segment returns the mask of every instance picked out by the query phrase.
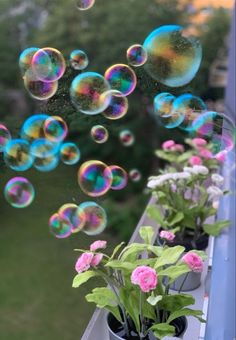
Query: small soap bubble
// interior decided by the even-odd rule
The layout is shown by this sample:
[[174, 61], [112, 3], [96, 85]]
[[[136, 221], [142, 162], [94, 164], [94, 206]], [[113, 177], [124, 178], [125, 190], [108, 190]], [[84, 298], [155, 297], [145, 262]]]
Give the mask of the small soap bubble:
[[35, 114], [37, 115], [33, 115], [26, 119], [21, 129], [21, 138], [26, 139], [31, 142], [35, 140], [36, 139], [42, 138], [46, 138], [45, 132], [44, 129], [45, 122], [49, 117], [48, 115], [44, 114]]
[[103, 232], [107, 225], [107, 215], [105, 211], [101, 206], [94, 202], [90, 201], [86, 202], [84, 202], [79, 206], [83, 211], [86, 217], [85, 225], [83, 227], [82, 231], [86, 234], [92, 236], [97, 235]]
[[95, 4], [95, 0], [75, 0], [76, 5], [79, 10], [84, 11], [90, 9]]
[[11, 138], [11, 135], [9, 131], [5, 125], [1, 124], [0, 125], [0, 152], [3, 152], [5, 148], [6, 145]]
[[106, 80], [110, 83], [111, 88], [120, 92], [124, 95], [126, 96], [132, 93], [134, 90], [137, 84], [137, 79], [136, 75], [132, 69], [127, 65], [123, 64], [115, 64], [106, 70], [105, 75]]
[[72, 233], [80, 232], [79, 231], [83, 228], [85, 224], [86, 218], [85, 212], [80, 207], [73, 203], [67, 203], [60, 207], [59, 211], [58, 209], [58, 214], [61, 220], [65, 222], [70, 224]]
[[121, 131], [119, 135], [120, 140], [123, 145], [127, 147], [130, 146], [134, 145], [135, 139], [134, 135], [130, 130], [126, 129], [122, 131]]
[[46, 138], [53, 142], [62, 142], [66, 137], [68, 133], [68, 128], [66, 122], [59, 116], [51, 116], [45, 120], [44, 129], [44, 131]]
[[144, 65], [147, 60], [147, 53], [143, 46], [139, 44], [135, 44], [135, 45], [130, 46], [127, 51], [127, 59], [129, 64], [136, 67]]
[[125, 116], [128, 110], [128, 99], [120, 92], [116, 90], [111, 90], [110, 93], [111, 97], [109, 105], [102, 114], [108, 119], [112, 120], [116, 120], [121, 118]]
[[4, 160], [7, 166], [16, 171], [23, 171], [27, 170], [33, 165], [34, 159], [34, 158], [30, 152], [30, 145], [28, 141], [27, 140], [19, 139], [11, 139], [6, 145], [4, 151]]
[[70, 236], [72, 232], [71, 230], [71, 226], [69, 222], [63, 221], [60, 217], [58, 213], [56, 213], [52, 215], [49, 220], [49, 229], [52, 234], [57, 238], [66, 238]]
[[65, 164], [69, 165], [73, 165], [77, 163], [80, 159], [80, 151], [76, 144], [71, 142], [66, 142], [61, 145], [60, 151], [60, 155], [61, 161]]
[[93, 126], [91, 130], [91, 136], [93, 140], [97, 143], [101, 144], [106, 142], [108, 140], [109, 136], [109, 134], [107, 130], [104, 126], [100, 125], [95, 125], [97, 126]]
[[71, 52], [70, 57], [70, 63], [72, 68], [76, 70], [83, 70], [88, 66], [89, 62], [87, 55], [84, 51], [80, 50], [75, 50]]
[[129, 175], [130, 179], [134, 182], [139, 182], [141, 180], [142, 176], [139, 170], [137, 169], [132, 169], [131, 171], [130, 169]]
[[111, 189], [116, 190], [120, 190], [126, 187], [126, 186], [128, 182], [128, 176], [125, 170], [119, 166], [115, 165], [111, 165], [113, 166], [109, 166], [110, 169], [112, 173], [112, 180]]
[[22, 177], [15, 177], [10, 180], [7, 183], [4, 190], [4, 194], [7, 201], [10, 205], [16, 208], [24, 208], [29, 206], [32, 202], [34, 198], [35, 194], [34, 188], [33, 186], [26, 178]]

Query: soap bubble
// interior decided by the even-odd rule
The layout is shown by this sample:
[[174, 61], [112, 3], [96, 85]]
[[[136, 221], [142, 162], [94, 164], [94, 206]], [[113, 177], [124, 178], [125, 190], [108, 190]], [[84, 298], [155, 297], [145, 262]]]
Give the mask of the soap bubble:
[[143, 46], [139, 44], [135, 44], [135, 45], [130, 46], [127, 51], [127, 59], [129, 64], [136, 67], [144, 65], [147, 60], [147, 53]]
[[130, 130], [126, 129], [122, 131], [121, 131], [119, 135], [120, 140], [123, 145], [126, 146], [132, 146], [134, 144], [135, 140], [134, 134], [130, 131]]
[[170, 87], [177, 87], [182, 86], [190, 82], [194, 77], [199, 68], [202, 57], [202, 49], [199, 40], [193, 37], [188, 37], [184, 35], [183, 27], [175, 25], [165, 25], [154, 30], [146, 39], [143, 45], [146, 51], [147, 51], [148, 59], [145, 65], [145, 68], [150, 76], [156, 80]]
[[105, 75], [106, 80], [110, 83], [112, 89], [116, 90], [120, 92], [124, 95], [126, 96], [130, 94], [134, 91], [135, 88], [137, 83], [137, 79], [136, 75], [132, 69], [127, 65], [123, 64], [115, 64], [106, 70]]
[[34, 162], [33, 166], [39, 171], [44, 172], [48, 172], [53, 170], [57, 167], [59, 163], [59, 159], [57, 155], [52, 155], [54, 156], [42, 157], [36, 157], [34, 160]]
[[7, 166], [16, 171], [24, 171], [28, 169], [32, 166], [34, 159], [30, 152], [30, 145], [28, 141], [20, 139], [12, 139], [6, 144], [4, 152], [4, 160]]
[[35, 193], [33, 185], [25, 178], [23, 177], [15, 177], [10, 180], [7, 183], [4, 190], [4, 194], [7, 201], [10, 205], [16, 208], [24, 208], [30, 205], [34, 199]]
[[105, 211], [101, 206], [94, 202], [90, 201], [86, 202], [84, 202], [79, 206], [84, 212], [86, 217], [86, 221], [84, 226], [82, 230], [85, 234], [92, 236], [97, 235], [103, 232], [107, 225], [107, 216]]
[[94, 5], [95, 1], [96, 0], [74, 0], [76, 1], [76, 5], [79, 10], [87, 10], [89, 9]]
[[71, 203], [67, 203], [60, 207], [59, 211], [58, 209], [58, 214], [60, 218], [62, 221], [70, 224], [72, 233], [75, 233], [81, 230], [85, 224], [86, 218], [85, 212], [79, 207], [75, 204]]
[[35, 114], [37, 115], [33, 115], [26, 119], [21, 129], [21, 138], [23, 138], [28, 140], [31, 142], [36, 139], [41, 138], [46, 138], [45, 132], [44, 129], [45, 122], [49, 117], [48, 115], [44, 114]]
[[68, 128], [66, 122], [59, 116], [51, 116], [45, 120], [44, 127], [44, 131], [46, 138], [53, 142], [59, 142], [63, 141], [66, 137], [68, 133]]
[[61, 161], [65, 164], [69, 165], [73, 165], [77, 163], [80, 159], [80, 151], [78, 147], [74, 143], [70, 142], [66, 142], [61, 145], [60, 151], [60, 155]]
[[11, 135], [9, 131], [6, 127], [5, 125], [1, 124], [0, 125], [0, 152], [3, 152], [5, 148], [5, 146], [11, 138]]
[[30, 150], [31, 153], [34, 157], [43, 158], [49, 157], [54, 155], [59, 151], [59, 147], [60, 147], [58, 143], [54, 143], [46, 139], [38, 139], [34, 141], [33, 140]]
[[183, 112], [172, 111], [173, 103], [175, 101], [176, 97], [169, 93], [165, 92], [157, 95], [154, 99], [154, 111], [155, 115], [157, 118], [159, 123], [163, 126], [167, 128], [174, 128], [178, 126], [183, 122], [184, 118], [184, 114], [181, 113]]
[[202, 99], [198, 97], [188, 93], [186, 93], [176, 98], [173, 103], [172, 108], [172, 113], [179, 113], [182, 115], [184, 115], [184, 119], [179, 128], [186, 131], [191, 131], [192, 129], [192, 122], [197, 117], [195, 116], [200, 114], [207, 109], [205, 104]]
[[115, 165], [111, 165], [113, 166], [109, 166], [110, 169], [112, 173], [112, 180], [111, 189], [116, 190], [120, 190], [124, 188], [127, 185], [128, 181], [128, 176], [125, 170], [119, 166]]
[[49, 220], [49, 228], [51, 233], [57, 238], [66, 238], [70, 236], [72, 231], [71, 230], [71, 226], [69, 222], [63, 221], [60, 217], [58, 213], [56, 213], [52, 215]]
[[108, 93], [110, 86], [106, 79], [101, 75], [97, 73], [93, 72], [86, 72], [81, 74], [74, 78], [72, 82], [70, 90], [70, 94], [72, 102], [77, 109], [84, 114], [93, 115], [103, 112], [108, 106], [110, 102], [111, 97]]
[[73, 69], [78, 70], [82, 70], [86, 68], [88, 66], [89, 62], [87, 55], [84, 51], [80, 50], [75, 50], [71, 52], [70, 57], [70, 63]]
[[29, 47], [31, 48], [27, 48], [23, 51], [21, 53], [19, 57], [19, 65], [22, 75], [23, 76], [24, 76], [27, 70], [31, 68], [32, 63], [32, 59], [34, 55], [39, 49], [40, 48], [34, 47]]
[[129, 175], [130, 179], [134, 182], [139, 182], [141, 180], [142, 176], [139, 170], [137, 169], [132, 169], [131, 171], [130, 169]]
[[114, 120], [119, 119], [126, 115], [126, 114], [128, 110], [128, 99], [120, 92], [116, 90], [112, 90], [108, 93], [110, 93], [111, 97], [109, 105], [102, 114], [107, 118], [111, 120]]
[[27, 71], [24, 77], [24, 85], [26, 89], [32, 98], [39, 100], [46, 100], [54, 96], [57, 91], [58, 87], [58, 83], [57, 81], [51, 82], [46, 82], [36, 79], [30, 75], [28, 75]]
[[93, 140], [97, 143], [104, 143], [108, 140], [109, 136], [109, 134], [107, 130], [104, 126], [100, 125], [95, 125], [97, 126], [93, 126], [91, 130], [91, 136]]
[[88, 195], [92, 197], [97, 197], [103, 195], [110, 189], [112, 182], [112, 173], [108, 166], [102, 162], [96, 160], [92, 160], [86, 162], [82, 164], [78, 172], [78, 182], [82, 190]]

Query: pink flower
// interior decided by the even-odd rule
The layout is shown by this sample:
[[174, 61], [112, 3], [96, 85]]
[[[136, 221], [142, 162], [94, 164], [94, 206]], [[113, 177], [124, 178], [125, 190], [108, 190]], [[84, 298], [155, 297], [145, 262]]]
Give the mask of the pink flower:
[[200, 157], [196, 156], [192, 156], [189, 161], [189, 162], [192, 166], [197, 165], [202, 165], [202, 161]]
[[194, 138], [192, 141], [193, 145], [196, 147], [202, 147], [206, 145], [207, 143], [207, 141], [201, 138]]
[[184, 146], [181, 144], [175, 144], [174, 149], [175, 147], [175, 151], [180, 152], [184, 152]]
[[205, 148], [203, 148], [199, 151], [199, 155], [203, 158], [207, 159], [211, 159], [213, 155], [211, 151]]
[[183, 256], [182, 261], [186, 263], [191, 270], [191, 271], [200, 273], [201, 272], [203, 271], [203, 262], [200, 256], [193, 252], [190, 252]]
[[98, 240], [98, 241], [93, 242], [90, 246], [90, 251], [95, 251], [99, 249], [105, 249], [107, 245], [107, 241]]
[[162, 230], [160, 233], [160, 238], [164, 239], [170, 242], [172, 242], [174, 240], [175, 236], [175, 234], [173, 232], [169, 231]]
[[102, 260], [103, 258], [103, 254], [98, 254], [94, 255], [94, 256], [91, 262], [91, 266], [94, 267], [98, 266]]
[[78, 259], [75, 266], [75, 270], [79, 273], [81, 273], [88, 270], [90, 268], [92, 260], [93, 260], [94, 255], [92, 253], [86, 252], [82, 254]]
[[215, 158], [220, 162], [224, 162], [226, 159], [227, 152], [225, 151], [221, 151], [215, 155]]
[[162, 149], [164, 150], [168, 150], [175, 145], [175, 142], [172, 140], [168, 140], [162, 144]]
[[133, 271], [131, 277], [131, 281], [132, 283], [140, 286], [140, 289], [144, 292], [150, 292], [150, 291], [155, 289], [157, 285], [158, 281], [158, 278], [155, 270], [147, 266], [139, 266]]

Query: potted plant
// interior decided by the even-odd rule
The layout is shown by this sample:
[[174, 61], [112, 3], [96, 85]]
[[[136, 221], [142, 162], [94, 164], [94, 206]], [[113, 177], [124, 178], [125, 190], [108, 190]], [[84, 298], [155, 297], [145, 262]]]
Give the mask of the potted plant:
[[108, 311], [107, 326], [111, 340], [162, 339], [166, 336], [183, 336], [187, 326], [186, 316], [193, 316], [204, 322], [202, 318], [202, 311], [189, 308], [195, 301], [191, 295], [181, 293], [174, 295], [169, 293], [170, 286], [180, 275], [188, 273], [195, 269], [202, 270], [203, 265], [201, 255], [196, 253], [197, 262], [183, 256], [185, 247], [179, 246], [172, 247], [152, 245], [154, 231], [152, 227], [141, 227], [140, 234], [145, 243], [133, 243], [123, 248], [123, 242], [115, 248], [110, 257], [102, 251], [106, 246], [106, 241], [96, 241], [90, 247], [90, 251], [77, 249], [81, 254], [76, 263], [75, 267], [77, 274], [73, 281], [73, 288], [79, 287], [91, 278], [101, 277], [107, 286], [94, 288], [91, 293], [86, 296], [87, 301], [95, 303], [100, 308], [104, 308]]

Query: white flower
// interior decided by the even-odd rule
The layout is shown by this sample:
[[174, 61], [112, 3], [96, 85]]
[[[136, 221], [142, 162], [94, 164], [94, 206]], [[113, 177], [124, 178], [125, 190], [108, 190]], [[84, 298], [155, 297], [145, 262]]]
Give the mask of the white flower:
[[173, 173], [172, 175], [172, 179], [174, 180], [185, 179], [189, 179], [191, 176], [189, 172], [179, 172], [177, 173]]
[[196, 174], [207, 175], [209, 172], [208, 168], [204, 166], [198, 165], [194, 165], [193, 167], [193, 171], [194, 170]]
[[224, 179], [221, 175], [217, 174], [212, 174], [211, 178], [213, 183], [217, 184], [215, 185], [219, 185], [223, 184], [224, 180]]
[[212, 201], [218, 200], [222, 195], [223, 197], [223, 191], [216, 186], [209, 186], [207, 190], [207, 192], [209, 196], [209, 200]]
[[212, 202], [212, 206], [214, 209], [218, 209], [219, 205], [219, 200], [216, 200]]
[[184, 169], [184, 172], [187, 172], [191, 174], [196, 174], [196, 173], [193, 167], [184, 167], [183, 171]]

